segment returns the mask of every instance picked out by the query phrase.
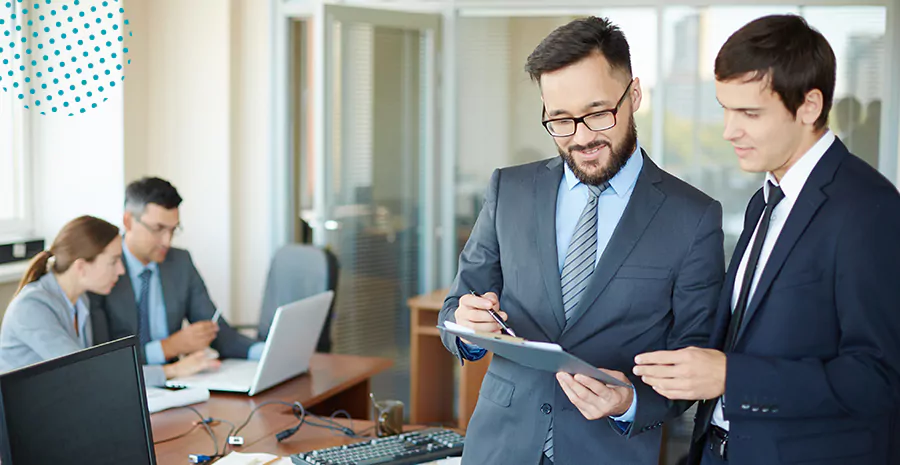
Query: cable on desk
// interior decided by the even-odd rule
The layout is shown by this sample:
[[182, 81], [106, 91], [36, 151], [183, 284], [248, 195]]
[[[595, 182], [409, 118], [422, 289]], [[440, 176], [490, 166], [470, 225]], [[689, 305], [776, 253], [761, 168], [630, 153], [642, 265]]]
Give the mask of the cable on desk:
[[218, 452], [218, 441], [216, 436], [209, 424], [215, 421], [221, 421], [210, 418], [205, 418], [196, 408], [189, 406], [176, 407], [189, 410], [195, 413], [200, 419], [199, 423], [195, 423], [194, 428], [200, 425], [204, 427], [212, 440], [214, 445], [214, 451], [212, 455], [208, 456], [204, 455], [190, 454], [189, 457], [194, 463], [206, 463], [212, 461], [221, 457], [221, 456]]
[[[325, 428], [352, 438], [362, 438], [352, 428], [352, 419], [346, 410], [339, 410], [333, 413], [330, 418], [326, 418], [307, 412], [301, 403], [295, 401], [294, 406], [294, 413], [300, 421], [297, 425], [289, 429], [280, 432], [276, 434], [276, 439], [280, 442], [296, 433], [303, 424], [308, 424], [315, 427]], [[334, 421], [334, 417], [341, 412], [347, 416], [351, 423], [351, 427], [344, 426]], [[308, 416], [323, 422], [321, 424], [306, 418]]]
[[222, 448], [222, 452], [220, 453], [216, 450], [216, 455], [220, 456], [224, 456], [227, 451], [229, 443], [227, 438], [232, 436], [232, 432], [236, 429], [235, 424], [229, 421], [224, 419], [210, 418], [210, 420], [217, 421], [220, 423], [224, 423], [230, 425], [231, 427]]
[[194, 423], [190, 429], [184, 433], [179, 434], [175, 436], [160, 440], [154, 442], [154, 445], [156, 445], [165, 443], [182, 438], [187, 436], [200, 426], [200, 423]]
[[245, 421], [231, 433], [230, 432], [229, 436], [234, 436], [238, 434], [250, 421], [255, 413], [260, 409], [265, 406], [270, 405], [284, 405], [292, 408], [292, 412], [294, 408], [294, 404], [282, 401], [267, 401], [260, 404], [253, 409], [250, 413]]

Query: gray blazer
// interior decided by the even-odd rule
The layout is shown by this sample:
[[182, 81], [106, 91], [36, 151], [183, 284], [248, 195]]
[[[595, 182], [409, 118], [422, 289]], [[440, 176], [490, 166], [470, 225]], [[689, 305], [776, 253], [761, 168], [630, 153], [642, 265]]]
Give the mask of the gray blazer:
[[[169, 335], [180, 330], [185, 319], [192, 323], [211, 319], [216, 311], [202, 279], [193, 263], [189, 251], [173, 248], [168, 253], [165, 260], [159, 264], [159, 271], [166, 311]], [[101, 342], [136, 334], [137, 328], [138, 309], [129, 273], [125, 272], [108, 296], [91, 294], [92, 313], [102, 314], [104, 318], [93, 319], [95, 337]], [[210, 345], [219, 352], [222, 358], [246, 358], [253, 341], [237, 332], [223, 318], [218, 320], [220, 330], [217, 339]], [[143, 351], [140, 356], [145, 361]]]
[[[0, 327], [0, 358], [5, 369], [14, 369], [72, 353], [86, 348], [92, 345], [93, 338], [91, 324], [85, 325], [85, 338], [77, 336], [68, 316], [70, 304], [60, 295], [55, 277], [51, 272], [36, 281], [25, 286], [19, 294], [10, 302]], [[79, 299], [87, 306], [87, 297], [83, 296]]]
[[[91, 346], [97, 342], [94, 338], [94, 330], [98, 325], [98, 316], [102, 318], [102, 314], [92, 311], [86, 294], [79, 299], [88, 306], [91, 322], [85, 326], [84, 338], [77, 336], [68, 316], [69, 304], [59, 293], [55, 276], [49, 272], [36, 281], [25, 286], [19, 294], [12, 300], [5, 313], [0, 331], [0, 371], [11, 370], [54, 358], [64, 356]], [[144, 366], [145, 383], [149, 385], [165, 385], [165, 375], [159, 366]], [[101, 327], [105, 327], [104, 322], [100, 321]]]
[[[521, 338], [554, 342], [595, 366], [622, 371], [634, 382], [638, 401], [635, 420], [624, 433], [611, 419], [587, 421], [568, 399], [551, 373], [533, 370], [500, 357], [493, 357], [483, 382], [475, 411], [469, 422], [463, 460], [465, 464], [519, 465], [540, 463], [544, 440], [553, 415], [555, 464], [658, 464], [662, 423], [684, 412], [690, 403], [668, 401], [631, 374], [634, 355], [648, 351], [708, 345], [712, 316], [724, 276], [722, 217], [721, 205], [696, 189], [658, 168], [644, 153], [644, 164], [626, 210], [615, 230], [568, 325], [564, 315], [558, 266], [555, 224], [557, 193], [564, 171], [560, 157], [493, 172], [483, 208], [459, 260], [459, 270], [439, 317], [439, 322], [453, 321], [459, 297], [469, 292], [496, 292], [510, 324]], [[453, 335], [442, 334], [445, 347], [462, 361]]]

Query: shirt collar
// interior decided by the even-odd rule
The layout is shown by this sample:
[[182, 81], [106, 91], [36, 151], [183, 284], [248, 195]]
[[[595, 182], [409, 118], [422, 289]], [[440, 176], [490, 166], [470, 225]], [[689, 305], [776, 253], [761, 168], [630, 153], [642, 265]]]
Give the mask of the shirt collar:
[[[610, 188], [614, 193], [620, 197], [624, 197], [627, 193], [634, 185], [642, 169], [643, 163], [642, 151], [639, 142], [637, 142], [635, 150], [626, 163], [615, 176], [609, 180]], [[568, 163], [563, 162], [567, 187], [570, 191], [581, 184], [570, 168]]]
[[783, 177], [780, 182], [776, 180], [774, 175], [770, 172], [766, 173], [764, 184], [764, 199], [768, 201], [769, 188], [768, 187], [768, 182], [780, 187], [785, 195], [792, 203], [796, 201], [806, 181], [818, 162], [820, 160], [835, 141], [835, 134], [829, 129], [807, 152], [790, 167]]
[[123, 254], [130, 277], [133, 281], [139, 279], [140, 274], [146, 269], [150, 269], [155, 274], [158, 269], [158, 264], [155, 262], [151, 262], [146, 266], [131, 253], [127, 246], [123, 237]]
[[56, 274], [52, 272], [49, 272], [45, 275], [47, 276], [47, 280], [51, 282], [52, 287], [69, 307], [73, 307], [72, 303], [69, 299], [67, 295], [60, 285], [58, 280]]
[[81, 317], [83, 323], [83, 318], [86, 314], [86, 309], [83, 304], [81, 297], [77, 298], [75, 304], [70, 301], [67, 295], [59, 283], [56, 274], [51, 272], [46, 274], [48, 280], [52, 282], [51, 286], [57, 292], [60, 297], [66, 304], [68, 309], [74, 312], [78, 312]]

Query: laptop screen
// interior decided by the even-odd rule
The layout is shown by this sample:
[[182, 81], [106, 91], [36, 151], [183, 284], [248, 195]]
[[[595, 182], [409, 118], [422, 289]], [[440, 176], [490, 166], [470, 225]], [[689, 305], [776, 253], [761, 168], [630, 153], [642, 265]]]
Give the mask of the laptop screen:
[[155, 463], [150, 426], [140, 368], [132, 336], [127, 338], [27, 367], [0, 376], [0, 455], [3, 465], [74, 463], [148, 465]]

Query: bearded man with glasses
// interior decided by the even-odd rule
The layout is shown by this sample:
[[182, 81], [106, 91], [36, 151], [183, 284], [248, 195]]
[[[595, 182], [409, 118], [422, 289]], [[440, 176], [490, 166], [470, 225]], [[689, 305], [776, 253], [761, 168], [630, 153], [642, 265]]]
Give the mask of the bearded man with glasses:
[[[501, 331], [488, 309], [496, 311], [520, 338], [555, 343], [632, 387], [611, 387], [585, 376], [535, 370], [498, 356], [492, 358], [468, 427], [463, 464], [658, 464], [663, 422], [681, 414], [691, 403], [669, 401], [632, 374], [635, 355], [659, 348], [679, 348], [708, 343], [710, 320], [724, 276], [722, 209], [719, 203], [656, 166], [639, 144], [633, 116], [642, 103], [640, 80], [632, 75], [629, 46], [622, 31], [604, 18], [588, 17], [564, 25], [545, 38], [529, 57], [525, 69], [541, 91], [543, 125], [558, 147], [559, 157], [494, 171], [486, 194], [484, 205], [459, 261], [459, 270], [441, 312], [438, 323], [450, 321], [477, 331]], [[486, 351], [444, 331], [443, 345], [463, 363], [476, 363]]]

